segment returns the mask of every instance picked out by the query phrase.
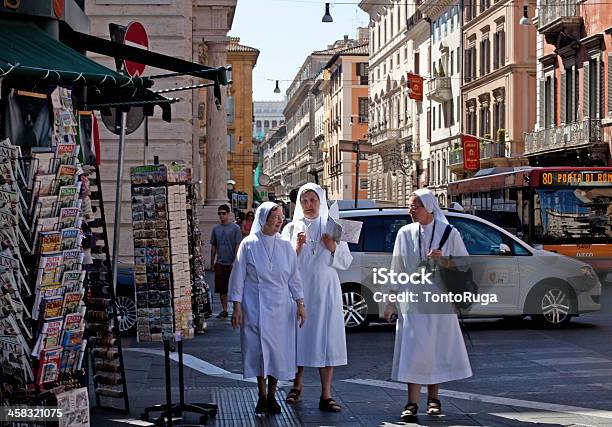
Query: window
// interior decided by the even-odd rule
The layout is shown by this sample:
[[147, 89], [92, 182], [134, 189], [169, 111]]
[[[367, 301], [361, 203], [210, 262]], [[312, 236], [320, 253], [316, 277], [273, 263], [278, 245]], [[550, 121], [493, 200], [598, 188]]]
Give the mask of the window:
[[278, 127], [277, 126], [277, 122], [278, 121], [274, 120], [272, 122], [272, 128]]
[[364, 98], [359, 98], [358, 103], [359, 101], [359, 117], [358, 119], [359, 123], [367, 123], [368, 121], [368, 98], [366, 97], [362, 97]]
[[360, 190], [367, 190], [369, 187], [368, 182], [369, 184], [368, 178], [360, 178]]
[[350, 251], [365, 252], [377, 252], [392, 253], [398, 231], [404, 226], [412, 222], [409, 215], [403, 216], [388, 216], [370, 216], [349, 219], [363, 222], [362, 231], [360, 235], [359, 243], [355, 244], [349, 244]]
[[433, 130], [436, 130], [436, 108], [434, 105], [433, 110]]
[[442, 16], [439, 16], [438, 19], [437, 37], [438, 40], [440, 40], [442, 36]]
[[444, 12], [443, 23], [443, 32], [445, 37], [448, 33], [448, 26], [447, 28], [448, 22], [447, 24], [448, 18], [448, 11], [446, 11]]
[[227, 134], [226, 138], [227, 144], [227, 148], [228, 152], [233, 152], [235, 148], [235, 144], [234, 135], [232, 134]]
[[499, 253], [499, 248], [501, 243], [510, 244], [512, 240], [505, 236], [499, 231], [494, 229], [486, 224], [469, 219], [452, 217], [448, 217], [449, 222], [458, 230], [469, 254], [472, 255], [494, 255]]
[[435, 44], [436, 40], [437, 24], [437, 21], [433, 21], [432, 24], [432, 35], [433, 41]]
[[454, 30], [454, 21], [455, 11], [455, 7], [453, 4], [450, 9], [450, 32], [452, 33]]
[[356, 66], [356, 73], [359, 78], [359, 84], [362, 85], [368, 85], [368, 63], [363, 62], [361, 63], [357, 63]]
[[438, 128], [442, 128], [442, 114], [443, 106], [441, 103], [438, 108]]
[[231, 125], [234, 121], [234, 97], [228, 95], [226, 98], [226, 122]]
[[450, 71], [449, 76], [452, 76], [454, 73], [454, 51], [451, 51], [450, 54]]
[[488, 102], [481, 104], [479, 114], [480, 114], [479, 121], [479, 137], [484, 138], [486, 134], [491, 138], [490, 131], [490, 107]]
[[391, 56], [389, 60], [390, 60], [390, 72], [393, 68], [393, 57]]
[[480, 76], [484, 76], [490, 72], [490, 42], [487, 35], [487, 37], [482, 39], [480, 43]]
[[494, 69], [502, 68], [505, 64], [505, 32], [502, 28], [494, 34], [494, 52], [493, 56], [494, 62]]
[[448, 107], [447, 111], [448, 117], [448, 126], [451, 126], [455, 124], [455, 119], [454, 114], [455, 110], [454, 105], [454, 99], [452, 96], [448, 103]]
[[419, 52], [415, 52], [414, 55], [414, 73], [418, 75], [419, 75], [419, 69], [420, 57]]
[[261, 129], [262, 125], [262, 124], [261, 120], [257, 120], [256, 123], [256, 127], [259, 131]]

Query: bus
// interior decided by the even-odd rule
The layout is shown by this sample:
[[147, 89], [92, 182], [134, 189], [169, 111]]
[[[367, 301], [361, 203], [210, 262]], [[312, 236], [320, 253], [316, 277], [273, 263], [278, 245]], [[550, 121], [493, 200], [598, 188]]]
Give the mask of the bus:
[[458, 202], [465, 211], [486, 219], [515, 234], [532, 246], [573, 257], [590, 264], [604, 280], [612, 280], [612, 167], [525, 167], [511, 168], [493, 168], [480, 170], [474, 177], [449, 183], [448, 190], [451, 202]]

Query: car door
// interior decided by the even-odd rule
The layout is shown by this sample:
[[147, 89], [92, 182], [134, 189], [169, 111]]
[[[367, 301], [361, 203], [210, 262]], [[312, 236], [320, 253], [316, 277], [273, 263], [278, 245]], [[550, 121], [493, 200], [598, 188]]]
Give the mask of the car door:
[[[517, 258], [520, 254], [520, 248], [513, 244], [513, 240], [500, 231], [480, 221], [464, 217], [449, 217], [448, 220], [460, 233], [464, 243], [470, 255], [467, 261], [473, 273], [473, 278], [478, 286], [478, 293], [482, 296], [486, 294], [496, 295], [498, 302], [486, 305], [481, 303], [475, 303], [465, 312], [468, 314], [493, 316], [517, 314], [520, 291], [520, 283], [519, 264]], [[512, 253], [506, 254], [500, 253], [500, 246], [503, 242], [510, 247]]]

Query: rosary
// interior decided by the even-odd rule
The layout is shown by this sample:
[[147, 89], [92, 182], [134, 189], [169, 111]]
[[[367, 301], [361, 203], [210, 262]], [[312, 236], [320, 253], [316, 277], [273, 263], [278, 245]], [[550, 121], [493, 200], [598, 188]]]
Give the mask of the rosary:
[[[312, 243], [312, 249], [311, 251], [314, 256], [316, 252], [318, 247], [319, 242], [321, 239], [321, 219], [319, 216], [319, 239], [317, 240], [309, 239], [309, 242]], [[313, 224], [314, 224], [314, 221], [310, 222], [309, 224], [305, 221], [307, 236], [308, 234], [309, 236], [308, 231]]]

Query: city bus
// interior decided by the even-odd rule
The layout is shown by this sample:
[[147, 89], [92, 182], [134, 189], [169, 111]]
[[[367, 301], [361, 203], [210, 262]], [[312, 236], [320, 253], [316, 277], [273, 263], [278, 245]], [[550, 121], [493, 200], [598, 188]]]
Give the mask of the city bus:
[[511, 232], [533, 246], [577, 258], [592, 265], [604, 280], [612, 280], [612, 167], [518, 167], [483, 169], [471, 178], [456, 181], [449, 184], [448, 191], [451, 201], [459, 203], [466, 212], [482, 217]]

